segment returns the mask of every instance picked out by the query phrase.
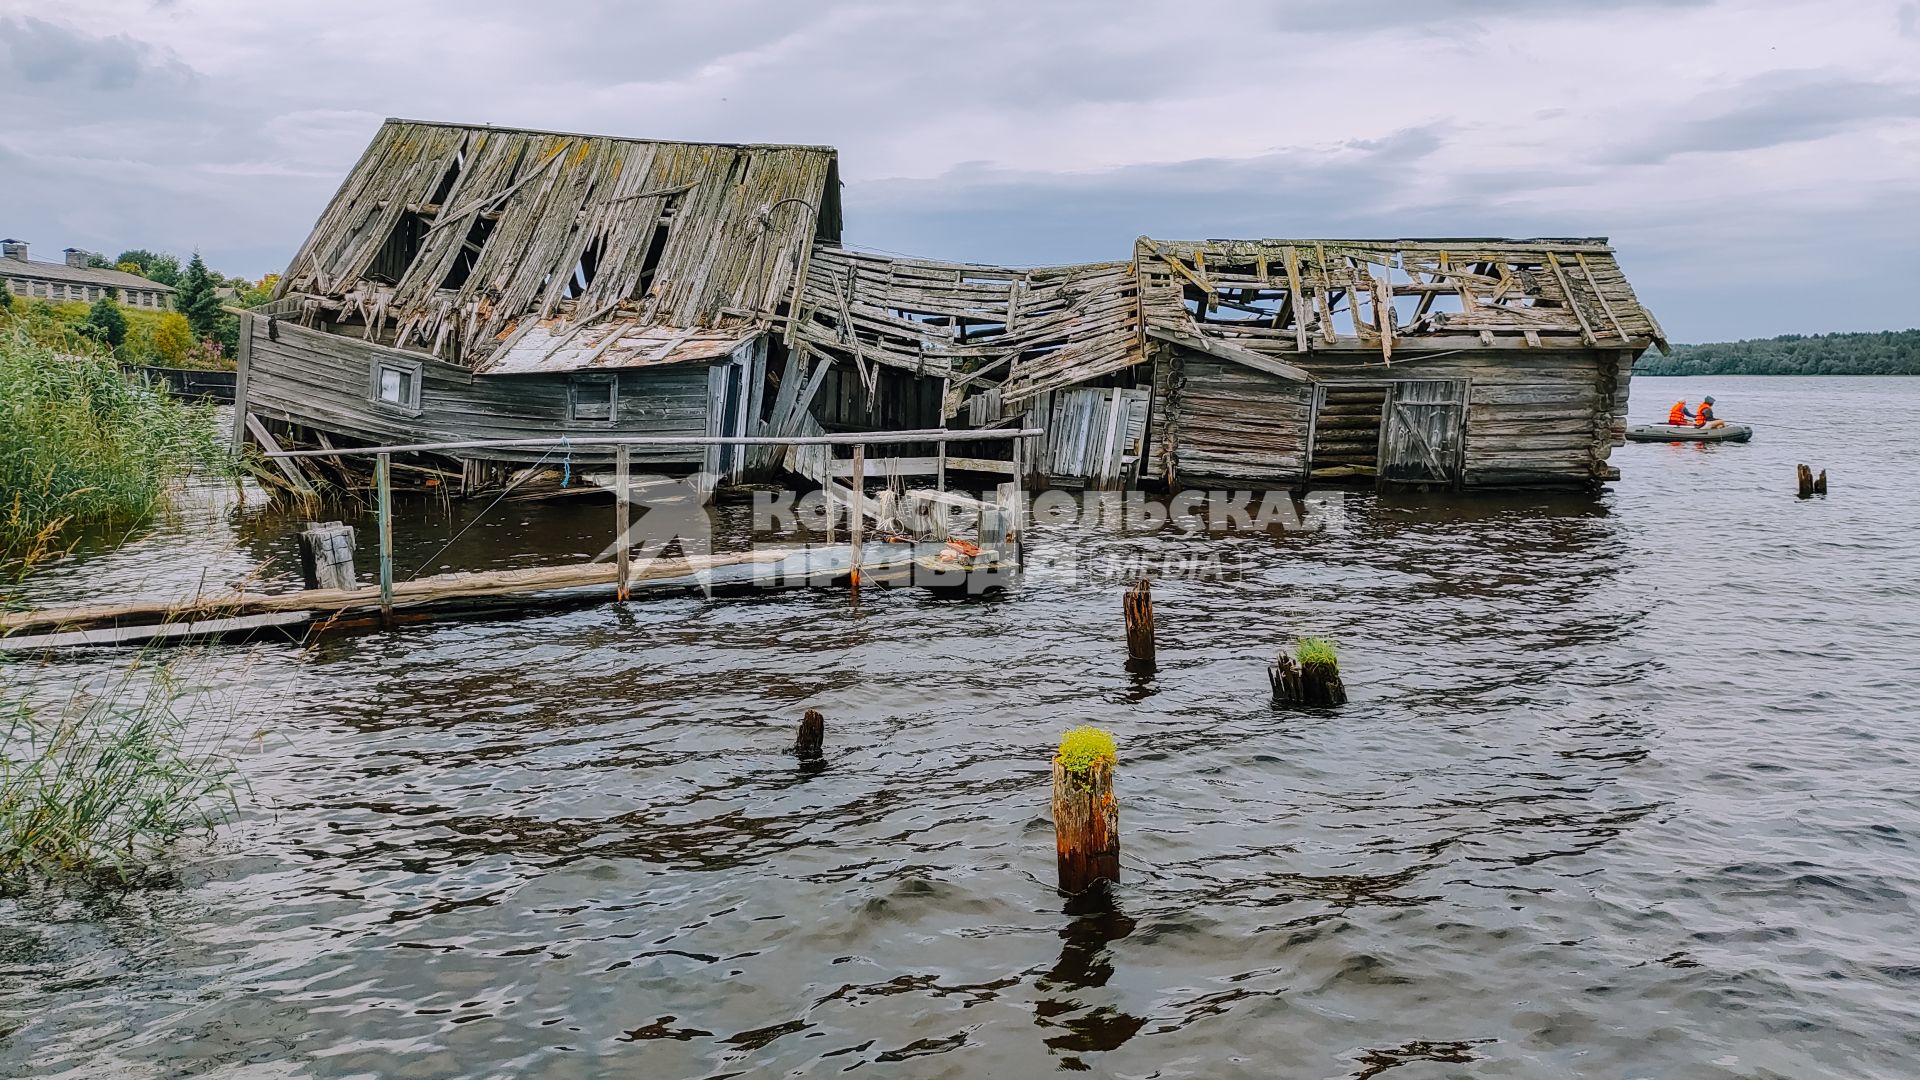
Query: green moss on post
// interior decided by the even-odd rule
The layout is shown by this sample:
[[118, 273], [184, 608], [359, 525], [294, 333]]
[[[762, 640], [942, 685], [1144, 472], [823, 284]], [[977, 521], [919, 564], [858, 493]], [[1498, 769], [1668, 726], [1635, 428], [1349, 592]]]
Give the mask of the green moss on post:
[[1338, 668], [1337, 650], [1330, 640], [1314, 637], [1305, 637], [1300, 640], [1292, 657], [1282, 650], [1275, 665], [1269, 670], [1274, 703], [1278, 705], [1331, 706], [1344, 704], [1347, 698]]
[[1113, 736], [1104, 730], [1085, 726], [1072, 729], [1064, 735], [1052, 763], [1052, 812], [1056, 829], [1058, 888], [1069, 894], [1079, 894], [1102, 883], [1119, 881], [1119, 852], [1117, 803], [1112, 792], [1117, 749]]

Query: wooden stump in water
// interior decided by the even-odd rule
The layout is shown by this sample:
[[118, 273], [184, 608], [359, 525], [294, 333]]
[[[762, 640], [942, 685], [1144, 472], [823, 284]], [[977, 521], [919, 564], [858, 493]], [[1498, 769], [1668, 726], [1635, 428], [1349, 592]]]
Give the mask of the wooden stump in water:
[[794, 750], [803, 767], [818, 767], [824, 764], [824, 717], [818, 710], [810, 709], [805, 712], [801, 722]]
[[1815, 492], [1815, 483], [1812, 471], [1808, 465], [1802, 463], [1797, 466], [1798, 497], [1803, 499], [1811, 497]]
[[323, 523], [308, 522], [297, 538], [303, 583], [307, 589], [352, 589], [357, 587], [354, 563], [354, 528], [337, 521]]
[[1106, 882], [1118, 882], [1120, 877], [1117, 803], [1113, 791], [1116, 757], [1112, 736], [1095, 728], [1079, 728], [1068, 732], [1053, 760], [1051, 808], [1056, 830], [1058, 887], [1064, 892], [1076, 895]]
[[1825, 496], [1827, 492], [1827, 476], [1824, 468], [1818, 475], [1813, 484], [1813, 493]]
[[1347, 697], [1331, 647], [1323, 643], [1309, 639], [1302, 643], [1299, 662], [1283, 649], [1269, 672], [1274, 704], [1317, 707], [1335, 706], [1346, 703]]
[[1149, 579], [1141, 578], [1127, 592], [1123, 602], [1128, 652], [1127, 669], [1138, 674], [1151, 674], [1157, 670], [1154, 625]]

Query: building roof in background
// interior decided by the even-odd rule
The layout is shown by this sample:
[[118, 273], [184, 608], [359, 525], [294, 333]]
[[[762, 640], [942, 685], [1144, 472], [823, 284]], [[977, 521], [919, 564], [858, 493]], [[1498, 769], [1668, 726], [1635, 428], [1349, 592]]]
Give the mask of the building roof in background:
[[119, 289], [152, 290], [170, 294], [176, 291], [173, 287], [133, 274], [118, 270], [87, 267], [74, 267], [62, 262], [0, 258], [0, 277], [18, 277], [66, 283], [113, 287]]
[[390, 119], [383, 125], [284, 273], [276, 296], [301, 296], [306, 314], [394, 327], [395, 343], [485, 370], [496, 355], [513, 354], [515, 367], [551, 371], [573, 350], [563, 342], [553, 355], [526, 356], [521, 347], [540, 333], [568, 339], [567, 328], [617, 320], [638, 327], [727, 329], [766, 324], [792, 290], [794, 273], [815, 236], [838, 240], [840, 215], [836, 151], [825, 147], [668, 142]]

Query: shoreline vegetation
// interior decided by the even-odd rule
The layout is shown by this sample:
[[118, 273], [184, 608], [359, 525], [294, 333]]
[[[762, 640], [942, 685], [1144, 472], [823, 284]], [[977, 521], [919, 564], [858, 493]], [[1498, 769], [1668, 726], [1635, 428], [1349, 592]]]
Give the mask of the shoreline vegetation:
[[1695, 345], [1675, 345], [1671, 357], [1648, 353], [1634, 367], [1634, 376], [1759, 375], [1920, 375], [1920, 329], [1896, 331], [1794, 335]]
[[167, 880], [169, 856], [176, 843], [198, 834], [210, 839], [237, 814], [248, 787], [238, 764], [241, 751], [263, 738], [262, 732], [243, 733], [234, 717], [219, 721], [204, 692], [190, 691], [181, 675], [178, 655], [157, 663], [144, 655], [92, 685], [76, 686], [63, 701], [34, 703], [9, 686], [0, 745], [0, 896], [21, 894], [41, 884], [128, 888]]
[[0, 582], [17, 579], [39, 561], [58, 551], [71, 530], [98, 525], [138, 524], [160, 507], [178, 479], [195, 466], [229, 473], [233, 466], [215, 422], [213, 407], [177, 401], [160, 385], [118, 363], [98, 340], [66, 326], [0, 309]]

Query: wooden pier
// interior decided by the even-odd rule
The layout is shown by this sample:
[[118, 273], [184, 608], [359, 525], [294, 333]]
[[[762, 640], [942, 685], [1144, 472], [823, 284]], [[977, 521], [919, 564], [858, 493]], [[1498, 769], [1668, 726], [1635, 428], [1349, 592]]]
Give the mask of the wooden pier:
[[[866, 445], [925, 441], [932, 431], [781, 437], [712, 437], [703, 441], [750, 445], [853, 445], [856, 455], [852, 485], [825, 487], [831, 502], [845, 506], [855, 526], [849, 543], [762, 545], [748, 551], [634, 560], [627, 448], [662, 441], [657, 437], [607, 437], [616, 454], [613, 542], [599, 560], [571, 565], [445, 574], [395, 581], [390, 458], [420, 446], [390, 446], [268, 452], [279, 464], [296, 457], [365, 455], [375, 458], [378, 554], [377, 582], [370, 586], [313, 588], [283, 594], [240, 591], [180, 598], [0, 613], [0, 652], [18, 652], [73, 647], [141, 645], [258, 637], [299, 640], [315, 632], [355, 631], [450, 618], [509, 617], [544, 607], [623, 602], [637, 596], [688, 593], [727, 595], [786, 588], [844, 588], [856, 598], [862, 585], [909, 586], [976, 594], [1000, 590], [1019, 565], [1021, 497], [1017, 483], [1005, 486], [994, 504], [946, 492], [915, 493], [937, 503], [967, 502], [983, 513], [978, 544], [945, 538], [863, 541], [863, 524], [896, 501], [866, 495], [859, 469]], [[968, 432], [969, 438], [1020, 440], [1037, 431]]]

